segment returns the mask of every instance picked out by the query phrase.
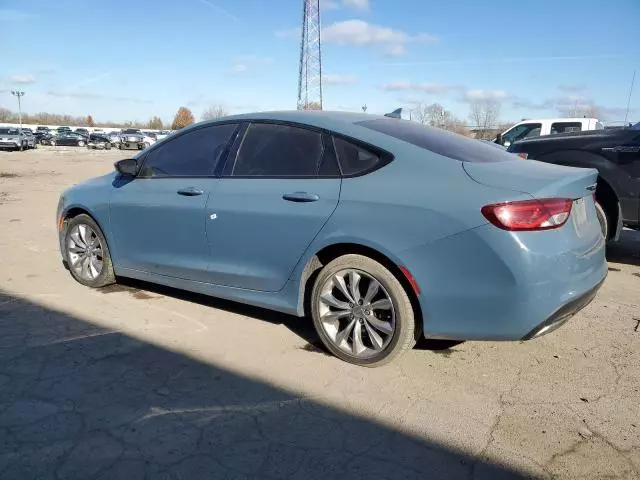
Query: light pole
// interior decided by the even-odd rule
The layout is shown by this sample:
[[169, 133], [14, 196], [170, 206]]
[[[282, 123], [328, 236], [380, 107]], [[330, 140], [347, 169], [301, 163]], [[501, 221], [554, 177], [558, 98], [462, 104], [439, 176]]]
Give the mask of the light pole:
[[21, 97], [24, 96], [25, 92], [23, 91], [11, 90], [12, 95], [16, 96], [18, 100], [19, 112], [19, 117], [20, 129], [22, 129], [22, 125], [21, 106]]

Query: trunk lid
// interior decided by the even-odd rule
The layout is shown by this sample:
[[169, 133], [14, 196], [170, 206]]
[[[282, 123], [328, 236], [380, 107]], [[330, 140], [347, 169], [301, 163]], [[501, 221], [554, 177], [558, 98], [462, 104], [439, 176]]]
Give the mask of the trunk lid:
[[514, 160], [510, 161], [489, 163], [479, 163], [463, 162], [462, 166], [469, 177], [478, 183], [488, 186], [530, 194], [535, 198], [568, 198], [575, 199], [594, 194], [598, 175], [597, 170], [562, 166], [540, 162], [533, 160]]

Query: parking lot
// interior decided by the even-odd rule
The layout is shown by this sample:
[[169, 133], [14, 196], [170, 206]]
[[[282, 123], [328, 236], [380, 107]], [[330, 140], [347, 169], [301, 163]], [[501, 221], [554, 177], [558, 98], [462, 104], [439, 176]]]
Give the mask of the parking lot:
[[350, 365], [324, 353], [309, 321], [189, 293], [131, 281], [94, 291], [77, 284], [63, 268], [58, 250], [55, 215], [59, 194], [68, 186], [111, 170], [113, 162], [128, 155], [120, 151], [93, 151], [70, 147], [42, 147], [28, 152], [0, 152], [0, 478], [88, 479], [332, 478], [635, 478], [640, 478], [640, 232], [624, 231], [620, 243], [609, 248], [609, 275], [596, 300], [558, 331], [533, 341], [509, 343], [422, 341], [417, 348], [390, 366], [371, 370]]

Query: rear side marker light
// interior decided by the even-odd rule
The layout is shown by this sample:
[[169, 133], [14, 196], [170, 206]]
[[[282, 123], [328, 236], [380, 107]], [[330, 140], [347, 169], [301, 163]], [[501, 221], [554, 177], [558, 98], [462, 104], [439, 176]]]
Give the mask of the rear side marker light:
[[521, 153], [517, 153], [517, 157], [518, 156], [523, 159], [528, 159], [528, 153], [524, 152], [519, 152]]
[[489, 205], [482, 207], [481, 212], [492, 224], [504, 230], [513, 231], [525, 231], [546, 230], [558, 228], [565, 224], [569, 217], [573, 203], [572, 199], [560, 198], [548, 198], [542, 199], [508, 202]]
[[421, 291], [415, 279], [408, 269], [405, 267], [401, 265], [399, 267], [405, 277], [411, 286], [416, 295], [420, 295]]

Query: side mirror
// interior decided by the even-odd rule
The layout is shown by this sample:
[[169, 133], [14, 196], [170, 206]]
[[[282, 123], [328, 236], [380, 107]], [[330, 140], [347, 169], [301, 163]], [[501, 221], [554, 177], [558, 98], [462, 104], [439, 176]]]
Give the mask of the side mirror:
[[500, 133], [498, 133], [494, 142], [495, 143], [499, 145], [503, 145], [503, 141], [502, 134]]
[[115, 163], [115, 168], [121, 175], [128, 176], [136, 176], [138, 172], [138, 165], [136, 159], [125, 159], [119, 161]]

